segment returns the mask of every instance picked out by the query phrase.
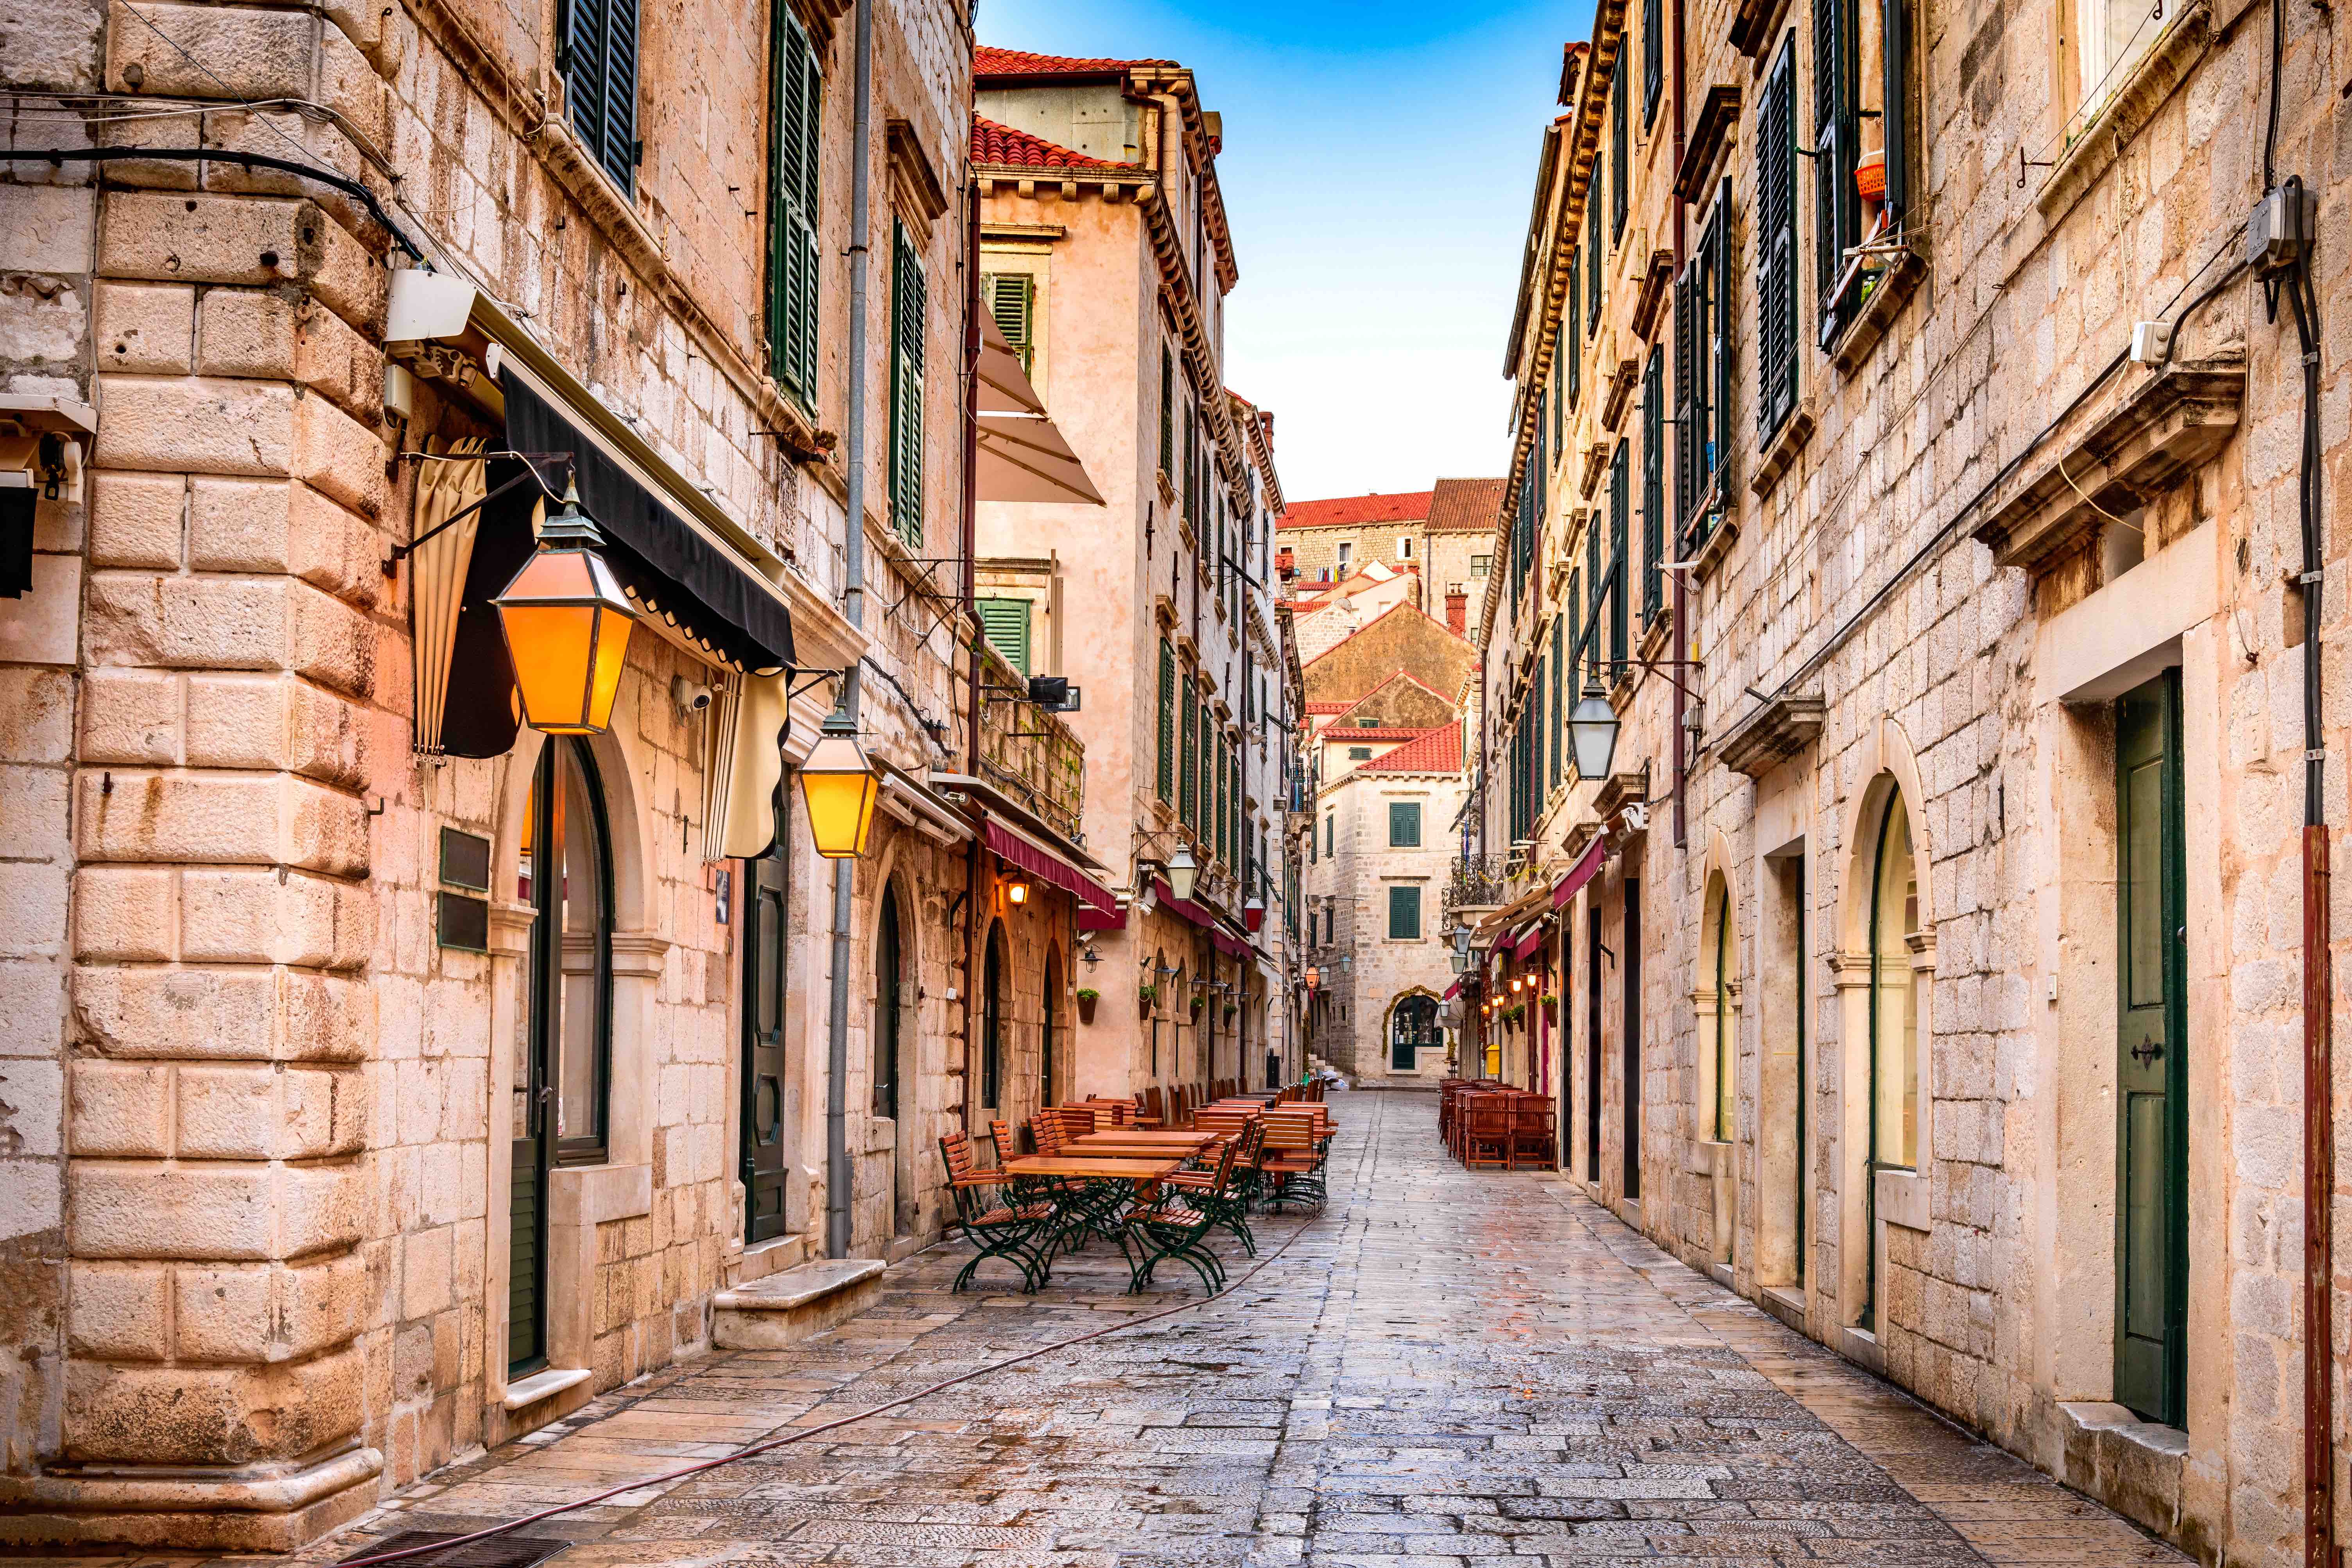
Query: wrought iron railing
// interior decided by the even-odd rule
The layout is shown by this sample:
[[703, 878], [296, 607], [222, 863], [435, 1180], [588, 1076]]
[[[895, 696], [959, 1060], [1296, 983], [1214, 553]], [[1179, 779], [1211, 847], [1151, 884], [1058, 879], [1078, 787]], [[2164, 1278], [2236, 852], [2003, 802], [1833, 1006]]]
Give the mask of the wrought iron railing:
[[1452, 863], [1443, 910], [1449, 918], [1457, 908], [1496, 906], [1507, 901], [1505, 884], [1509, 868], [1507, 858], [1499, 856], [1457, 856]]
[[1084, 746], [1061, 717], [1015, 695], [1027, 685], [992, 647], [985, 647], [980, 766], [982, 777], [1018, 798], [1036, 815], [1066, 836], [1075, 837], [1081, 829], [1084, 790]]

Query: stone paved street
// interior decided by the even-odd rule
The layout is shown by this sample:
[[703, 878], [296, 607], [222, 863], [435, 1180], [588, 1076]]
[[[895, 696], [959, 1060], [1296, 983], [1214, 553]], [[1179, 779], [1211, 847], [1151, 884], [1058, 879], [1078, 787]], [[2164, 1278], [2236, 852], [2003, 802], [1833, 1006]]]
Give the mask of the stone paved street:
[[[677, 1484], [637, 1489], [609, 1505], [532, 1528], [578, 1542], [561, 1564], [790, 1563], [895, 1564], [1305, 1564], [1374, 1568], [1629, 1559], [1682, 1564], [2123, 1564], [2188, 1561], [1815, 1348], [1669, 1258], [1552, 1176], [1469, 1174], [1450, 1163], [1433, 1137], [1434, 1096], [1343, 1095], [1327, 1214], [1265, 1220], [1261, 1250], [1288, 1249], [1213, 1304], [963, 1384], [906, 1411]], [[946, 1294], [962, 1250], [949, 1246], [890, 1270], [883, 1304], [833, 1332], [783, 1352], [723, 1353], [616, 1392], [551, 1429], [446, 1471], [305, 1557], [325, 1563], [396, 1530], [467, 1530], [867, 1406], [999, 1358], [1173, 1303], [1176, 1294], [1129, 1300], [1116, 1258], [1075, 1259], [1042, 1297]]]

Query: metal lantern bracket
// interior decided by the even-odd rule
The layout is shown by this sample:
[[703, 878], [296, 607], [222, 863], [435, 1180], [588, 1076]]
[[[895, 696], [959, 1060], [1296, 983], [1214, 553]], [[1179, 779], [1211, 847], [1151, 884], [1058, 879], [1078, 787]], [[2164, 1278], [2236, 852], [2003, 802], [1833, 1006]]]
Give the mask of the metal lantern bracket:
[[842, 679], [847, 673], [843, 668], [789, 666], [781, 668], [787, 680], [786, 696], [787, 703], [815, 689], [826, 680]]
[[1704, 671], [1704, 661], [1669, 659], [1612, 658], [1592, 660], [1595, 667], [1604, 667], [1612, 671], [1612, 682], [1616, 672], [1628, 668], [1634, 668], [1659, 674], [1685, 697], [1697, 700], [1700, 694], [1679, 679], [1671, 671], [1678, 669]]
[[[398, 564], [425, 542], [474, 514], [490, 503], [528, 482], [534, 484], [548, 500], [559, 500], [561, 492], [551, 487], [539, 471], [539, 463], [562, 462], [570, 466], [576, 458], [572, 451], [533, 453], [511, 451], [492, 451], [465, 456], [467, 460], [509, 458], [524, 462], [527, 471], [510, 478], [424, 533], [404, 544], [394, 544], [380, 567], [386, 577], [396, 576]], [[434, 461], [449, 460], [447, 455], [415, 451], [398, 454], [403, 460]]]

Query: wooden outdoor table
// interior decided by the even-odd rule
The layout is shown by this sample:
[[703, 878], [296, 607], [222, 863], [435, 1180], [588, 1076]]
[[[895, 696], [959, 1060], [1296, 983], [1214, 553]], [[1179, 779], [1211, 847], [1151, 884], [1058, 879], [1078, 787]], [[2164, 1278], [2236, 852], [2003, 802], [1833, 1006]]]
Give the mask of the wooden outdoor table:
[[1176, 1157], [1031, 1156], [1004, 1161], [1001, 1170], [1013, 1178], [1044, 1178], [1048, 1185], [1042, 1194], [1054, 1207], [1040, 1273], [1041, 1279], [1048, 1278], [1053, 1253], [1066, 1245], [1075, 1246], [1089, 1231], [1114, 1239], [1128, 1199], [1112, 1195], [1110, 1184], [1131, 1184], [1133, 1199], [1145, 1202], [1159, 1182], [1181, 1168], [1184, 1161]]
[[1114, 1157], [1159, 1157], [1187, 1156], [1200, 1152], [1215, 1142], [1215, 1133], [1189, 1131], [1154, 1131], [1116, 1128], [1080, 1136], [1068, 1142], [1067, 1148], [1075, 1155], [1107, 1155]]
[[1003, 1169], [1010, 1175], [1079, 1179], [1119, 1179], [1134, 1181], [1154, 1181], [1179, 1171], [1183, 1162], [1176, 1157], [1157, 1155], [1132, 1157], [1100, 1156], [1082, 1157], [1020, 1155], [1004, 1163]]

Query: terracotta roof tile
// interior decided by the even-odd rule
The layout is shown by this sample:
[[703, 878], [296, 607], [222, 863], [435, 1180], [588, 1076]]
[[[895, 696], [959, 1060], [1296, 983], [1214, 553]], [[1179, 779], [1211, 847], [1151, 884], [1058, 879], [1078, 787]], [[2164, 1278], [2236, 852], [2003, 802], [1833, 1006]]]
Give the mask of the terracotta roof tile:
[[971, 153], [973, 163], [1041, 169], [1109, 169], [1132, 167], [1103, 161], [1066, 148], [1032, 134], [974, 115]]
[[1032, 79], [1059, 78], [1103, 77], [1122, 74], [1133, 67], [1148, 65], [1165, 66], [1175, 62], [1157, 59], [1128, 59], [1061, 57], [983, 46], [976, 47], [974, 64], [976, 83], [984, 86], [992, 79]]
[[1456, 479], [1438, 480], [1427, 515], [1427, 526], [1432, 531], [1485, 531], [1493, 530], [1499, 518], [1507, 480], [1498, 479]]
[[1367, 727], [1334, 727], [1324, 731], [1314, 738], [1319, 742], [1407, 742], [1417, 740], [1430, 731], [1422, 729], [1402, 726], [1370, 726]]
[[1418, 738], [1360, 767], [1359, 772], [1394, 773], [1402, 773], [1459, 774], [1463, 763], [1463, 724], [1458, 721], [1423, 732]]
[[1277, 530], [1421, 521], [1429, 515], [1433, 491], [1374, 494], [1297, 502], [1288, 507], [1277, 522]]

